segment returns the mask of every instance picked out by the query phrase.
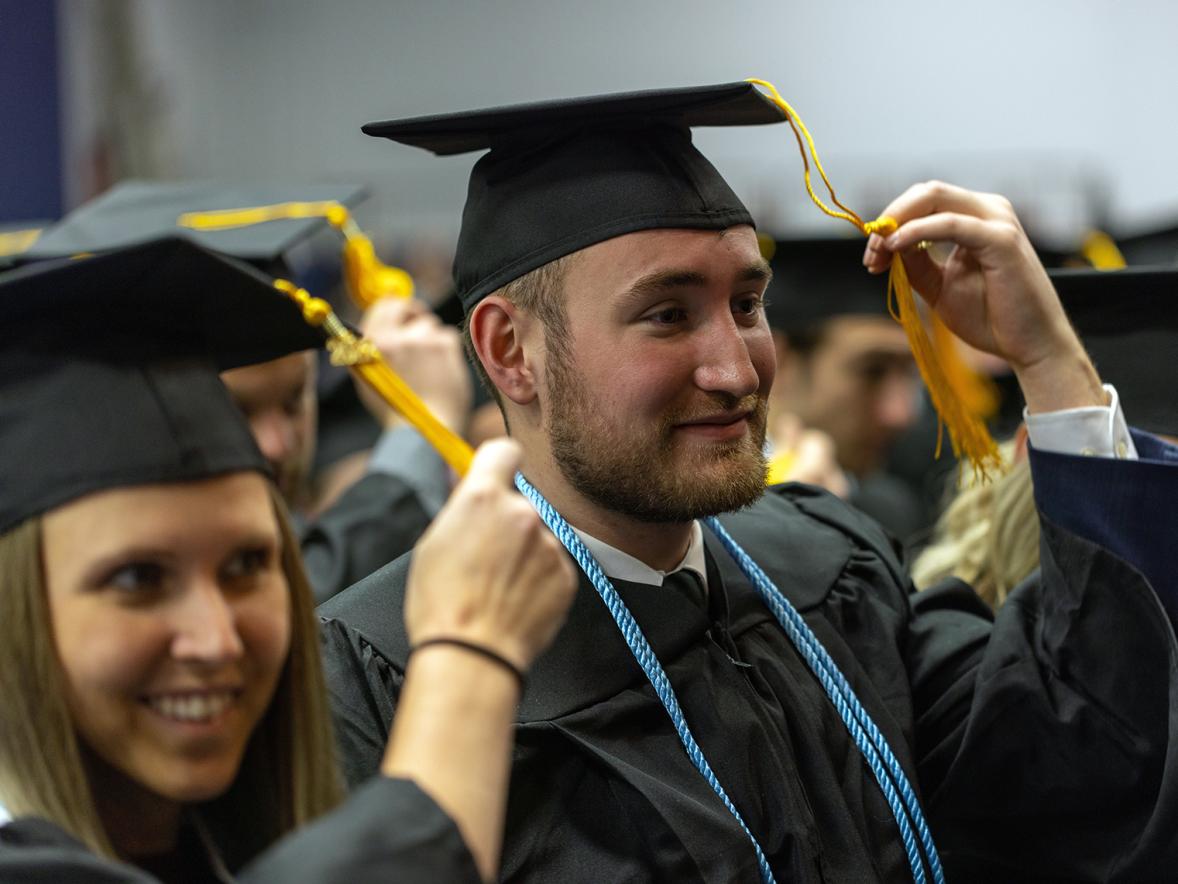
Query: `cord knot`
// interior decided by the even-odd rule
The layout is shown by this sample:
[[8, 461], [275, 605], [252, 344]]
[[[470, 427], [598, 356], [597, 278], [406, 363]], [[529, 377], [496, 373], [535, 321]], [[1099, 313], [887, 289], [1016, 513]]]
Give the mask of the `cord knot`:
[[884, 236], [889, 235], [897, 230], [899, 225], [894, 217], [888, 216], [881, 216], [875, 220], [867, 222], [863, 225], [863, 232], [869, 236], [874, 233]]

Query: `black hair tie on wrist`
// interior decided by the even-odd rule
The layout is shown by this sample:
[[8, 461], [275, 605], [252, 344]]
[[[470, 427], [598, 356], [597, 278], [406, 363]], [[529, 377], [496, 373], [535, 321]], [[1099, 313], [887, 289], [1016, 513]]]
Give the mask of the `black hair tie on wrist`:
[[522, 697], [526, 683], [524, 672], [502, 655], [484, 646], [458, 638], [438, 637], [425, 640], [413, 646], [409, 651], [409, 657], [421, 649], [433, 645], [449, 645], [459, 647], [478, 654], [508, 670], [517, 681], [520, 694]]

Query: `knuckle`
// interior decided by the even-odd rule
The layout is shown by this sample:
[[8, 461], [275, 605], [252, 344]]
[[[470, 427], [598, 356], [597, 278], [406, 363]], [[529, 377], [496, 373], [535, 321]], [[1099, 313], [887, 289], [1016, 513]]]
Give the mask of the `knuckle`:
[[922, 186], [925, 196], [934, 199], [938, 199], [944, 196], [947, 190], [947, 186], [943, 181], [936, 179], [931, 179], [924, 182]]
[[1009, 217], [1014, 215], [1014, 207], [1011, 201], [1003, 195], [999, 194], [988, 194], [987, 196], [989, 201], [998, 213]]
[[503, 515], [505, 526], [514, 533], [530, 541], [540, 535], [540, 531], [544, 526], [538, 515], [528, 502], [514, 497], [507, 501]]
[[469, 504], [476, 507], [484, 508], [492, 506], [497, 495], [497, 489], [490, 481], [476, 481], [468, 483], [465, 488], [465, 497]]
[[1021, 236], [1021, 231], [1015, 224], [1008, 222], [995, 222], [994, 227], [994, 239], [997, 244], [1005, 248], [1015, 247], [1018, 243]]

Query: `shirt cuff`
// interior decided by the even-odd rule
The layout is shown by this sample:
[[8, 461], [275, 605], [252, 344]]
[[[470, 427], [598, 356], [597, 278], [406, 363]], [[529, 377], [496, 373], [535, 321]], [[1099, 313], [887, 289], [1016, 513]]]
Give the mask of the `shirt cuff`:
[[1104, 389], [1109, 397], [1109, 405], [1083, 407], [1029, 415], [1024, 408], [1024, 417], [1031, 445], [1038, 450], [1055, 453], [1135, 460], [1139, 457], [1120, 405], [1118, 395], [1113, 385], [1105, 384]]
[[383, 432], [371, 452], [366, 472], [389, 475], [400, 479], [416, 491], [423, 506], [431, 517], [437, 514], [444, 504], [450, 492], [450, 475], [448, 466], [417, 430], [409, 427], [400, 427]]

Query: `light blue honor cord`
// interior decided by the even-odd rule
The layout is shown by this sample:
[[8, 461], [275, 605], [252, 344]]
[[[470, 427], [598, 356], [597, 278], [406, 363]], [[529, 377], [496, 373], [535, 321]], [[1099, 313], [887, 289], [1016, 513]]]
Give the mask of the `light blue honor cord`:
[[[881, 788], [898, 825], [915, 883], [925, 884], [924, 864], [911, 826], [915, 826], [935, 884], [943, 884], [944, 879], [939, 859], [916, 795], [887, 742], [825, 649], [789, 602], [757, 564], [743, 550], [714, 517], [704, 520], [729, 552], [770, 609], [831, 700]], [[572, 527], [520, 473], [516, 475], [516, 485], [584, 571], [601, 597], [668, 714], [688, 756], [751, 841], [763, 881], [769, 884], [775, 880], [763, 851], [715, 775], [692, 734], [666, 674], [642, 632], [612, 584]]]

